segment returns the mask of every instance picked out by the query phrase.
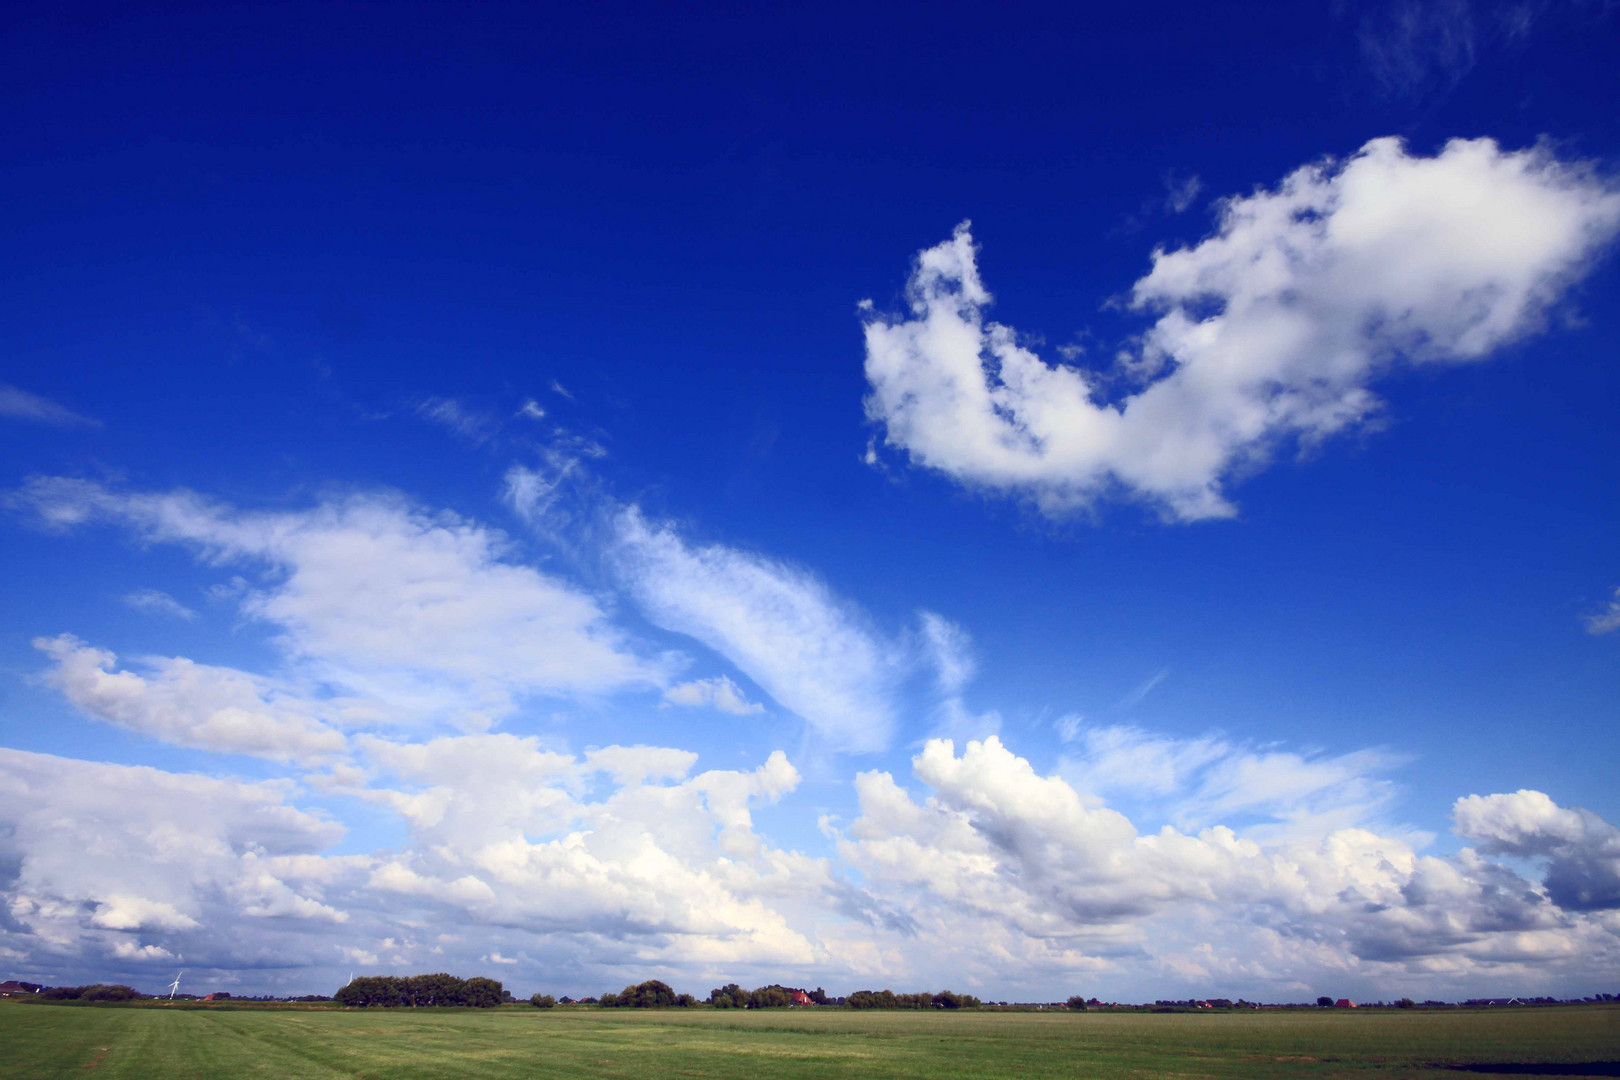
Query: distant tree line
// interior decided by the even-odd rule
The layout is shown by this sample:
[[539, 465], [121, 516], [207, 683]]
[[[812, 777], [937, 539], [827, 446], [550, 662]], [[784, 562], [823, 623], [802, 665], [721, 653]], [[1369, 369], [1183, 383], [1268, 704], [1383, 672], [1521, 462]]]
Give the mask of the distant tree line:
[[735, 983], [711, 990], [707, 1003], [717, 1008], [757, 1009], [762, 1008], [789, 1007], [793, 1002], [792, 997], [793, 993], [804, 993], [813, 1002], [819, 1005], [826, 1005], [832, 1003], [820, 987], [812, 990], [773, 984], [750, 991]]
[[946, 1009], [977, 1008], [982, 1004], [979, 998], [969, 994], [957, 994], [947, 990], [936, 993], [895, 993], [886, 989], [879, 991], [862, 990], [850, 994], [845, 1002], [851, 1009], [887, 1009], [896, 1010], [919, 1009]]
[[134, 1000], [146, 996], [128, 986], [120, 984], [93, 984], [84, 986], [60, 987], [46, 987], [38, 991], [37, 996], [44, 1000], [79, 1000], [91, 1002], [117, 1002]]
[[610, 992], [601, 995], [597, 1003], [603, 1007], [636, 1008], [688, 1007], [699, 1004], [692, 994], [678, 993], [667, 984], [659, 980], [649, 980], [641, 983], [630, 985], [617, 994]]
[[335, 993], [332, 998], [341, 1005], [353, 1007], [467, 1007], [490, 1008], [499, 1006], [507, 996], [500, 982], [482, 977], [464, 979], [445, 973], [407, 976], [367, 976], [354, 979]]

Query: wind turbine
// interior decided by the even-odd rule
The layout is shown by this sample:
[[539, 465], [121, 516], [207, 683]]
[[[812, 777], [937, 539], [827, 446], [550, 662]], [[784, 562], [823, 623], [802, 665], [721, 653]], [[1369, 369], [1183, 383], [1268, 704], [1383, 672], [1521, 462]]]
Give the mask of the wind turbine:
[[177, 975], [170, 988], [171, 991], [168, 1000], [172, 1002], [178, 990], [181, 976], [185, 973], [183, 969]]

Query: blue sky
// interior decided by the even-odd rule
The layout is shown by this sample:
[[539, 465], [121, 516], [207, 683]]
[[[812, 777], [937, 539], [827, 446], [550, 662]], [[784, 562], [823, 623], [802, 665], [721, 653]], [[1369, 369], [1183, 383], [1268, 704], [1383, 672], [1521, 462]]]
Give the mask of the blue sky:
[[324, 991], [352, 971], [483, 970], [515, 987], [590, 994], [655, 974], [698, 993], [728, 981], [970, 989], [991, 998], [1226, 996], [1279, 1000], [1613, 990], [1620, 963], [1619, 734], [1619, 373], [1616, 15], [1602, 6], [1454, 2], [1331, 7], [1154, 5], [1116, 12], [926, 6], [665, 12], [453, 5], [14, 9], [0, 29], [9, 130], [0, 188], [12, 225], [0, 238], [5, 604], [0, 616], [1, 958], [16, 977], [166, 983], [181, 966], [222, 989]]

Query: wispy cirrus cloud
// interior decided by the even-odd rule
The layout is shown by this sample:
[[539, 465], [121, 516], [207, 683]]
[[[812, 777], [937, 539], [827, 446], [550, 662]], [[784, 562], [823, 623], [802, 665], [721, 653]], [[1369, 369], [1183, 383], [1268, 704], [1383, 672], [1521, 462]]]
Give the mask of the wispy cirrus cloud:
[[1132, 725], [1087, 725], [1076, 716], [1061, 721], [1060, 733], [1068, 746], [1058, 765], [1062, 776], [1082, 792], [1131, 802], [1160, 814], [1181, 828], [1201, 828], [1217, 822], [1247, 821], [1256, 836], [1315, 835], [1374, 822], [1392, 803], [1398, 790], [1387, 775], [1407, 761], [1403, 756], [1371, 748], [1334, 754], [1254, 747], [1213, 734], [1187, 738], [1154, 733]]
[[884, 637], [855, 605], [835, 595], [815, 574], [779, 560], [719, 544], [692, 546], [670, 525], [650, 522], [636, 506], [620, 509], [612, 518], [608, 563], [648, 617], [663, 628], [693, 637], [732, 662], [778, 702], [806, 720], [834, 749], [869, 752], [887, 747], [899, 721], [896, 692], [913, 663], [905, 647]]
[[78, 413], [44, 397], [8, 384], [0, 384], [0, 417], [24, 420], [64, 428], [81, 427], [98, 428], [103, 426], [100, 420]]
[[500, 432], [501, 420], [492, 413], [452, 397], [428, 397], [416, 403], [415, 411], [420, 417], [445, 428], [474, 446], [480, 446], [490, 441]]
[[1583, 616], [1582, 620], [1588, 633], [1594, 635], [1600, 635], [1610, 633], [1620, 628], [1620, 588], [1616, 588], [1614, 594], [1602, 611]]
[[167, 593], [156, 589], [147, 588], [134, 591], [122, 597], [122, 602], [133, 609], [151, 614], [163, 615], [189, 621], [193, 621], [198, 618], [197, 612], [183, 604]]

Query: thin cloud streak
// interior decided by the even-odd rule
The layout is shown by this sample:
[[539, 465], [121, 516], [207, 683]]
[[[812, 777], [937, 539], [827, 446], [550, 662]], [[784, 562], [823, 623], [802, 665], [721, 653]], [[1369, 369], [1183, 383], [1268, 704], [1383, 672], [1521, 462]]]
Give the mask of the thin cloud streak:
[[0, 417], [29, 421], [62, 428], [86, 427], [97, 428], [104, 426], [100, 420], [80, 414], [44, 397], [7, 384], [0, 384]]

